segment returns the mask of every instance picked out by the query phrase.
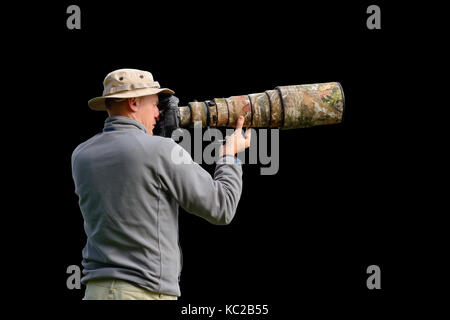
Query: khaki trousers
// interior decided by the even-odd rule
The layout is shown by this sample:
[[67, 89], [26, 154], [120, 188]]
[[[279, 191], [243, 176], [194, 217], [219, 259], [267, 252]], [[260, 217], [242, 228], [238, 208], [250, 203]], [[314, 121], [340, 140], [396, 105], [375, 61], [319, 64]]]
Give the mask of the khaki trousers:
[[83, 300], [177, 300], [177, 296], [163, 294], [151, 291], [134, 285], [126, 281], [115, 279], [104, 279], [100, 280], [92, 280], [87, 282], [85, 294]]

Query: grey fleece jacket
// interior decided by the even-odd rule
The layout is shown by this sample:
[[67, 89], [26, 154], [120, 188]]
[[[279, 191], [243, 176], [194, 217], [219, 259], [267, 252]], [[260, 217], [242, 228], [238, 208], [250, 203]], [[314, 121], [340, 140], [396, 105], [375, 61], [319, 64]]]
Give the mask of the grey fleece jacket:
[[[179, 279], [182, 261], [178, 235], [178, 207], [180, 206], [188, 212], [199, 216], [214, 224], [227, 224], [233, 219], [242, 191], [242, 169], [238, 160], [228, 156], [217, 161], [214, 178], [206, 171], [193, 161], [189, 153], [171, 139], [150, 135], [143, 124], [127, 117], [115, 116], [106, 119], [103, 131], [78, 146], [72, 154], [72, 171], [75, 187], [75, 192], [79, 198], [79, 204], [84, 220], [84, 227], [87, 237], [87, 243], [83, 250], [83, 272], [82, 283], [86, 284], [87, 280], [106, 278], [122, 279], [149, 290], [166, 294], [180, 296]], [[178, 160], [172, 161], [174, 153]], [[184, 160], [180, 162], [180, 154]]]

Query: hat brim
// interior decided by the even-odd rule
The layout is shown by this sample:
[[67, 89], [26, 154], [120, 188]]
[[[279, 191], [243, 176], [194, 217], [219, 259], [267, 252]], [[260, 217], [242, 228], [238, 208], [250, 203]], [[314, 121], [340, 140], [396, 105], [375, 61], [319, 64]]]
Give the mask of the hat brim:
[[156, 94], [163, 93], [168, 93], [173, 95], [174, 91], [170, 89], [166, 88], [141, 88], [143, 89], [138, 89], [127, 91], [120, 92], [106, 96], [97, 97], [89, 100], [88, 103], [89, 106], [92, 110], [101, 111], [107, 110], [105, 103], [105, 99], [110, 98], [127, 98], [138, 97]]

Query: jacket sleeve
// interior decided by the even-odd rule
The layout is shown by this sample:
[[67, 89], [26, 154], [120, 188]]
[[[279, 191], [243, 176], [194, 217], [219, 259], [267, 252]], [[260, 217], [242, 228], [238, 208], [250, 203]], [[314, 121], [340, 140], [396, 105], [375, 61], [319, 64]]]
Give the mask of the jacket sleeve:
[[161, 158], [161, 164], [158, 169], [158, 173], [160, 177], [163, 189], [167, 190], [176, 200], [180, 206], [188, 212], [199, 216], [214, 224], [224, 225], [230, 223], [235, 214], [242, 191], [242, 168], [239, 161], [230, 155], [222, 158], [217, 161], [215, 171], [213, 177], [199, 165], [193, 161], [191, 157], [187, 151], [171, 139], [167, 139], [160, 150]]

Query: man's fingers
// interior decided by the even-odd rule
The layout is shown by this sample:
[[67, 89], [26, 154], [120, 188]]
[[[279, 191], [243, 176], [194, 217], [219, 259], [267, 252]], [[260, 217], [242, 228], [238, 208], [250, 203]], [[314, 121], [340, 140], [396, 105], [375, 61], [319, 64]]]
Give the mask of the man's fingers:
[[243, 126], [244, 121], [244, 117], [242, 116], [240, 116], [237, 121], [236, 124], [236, 131], [241, 131]]

